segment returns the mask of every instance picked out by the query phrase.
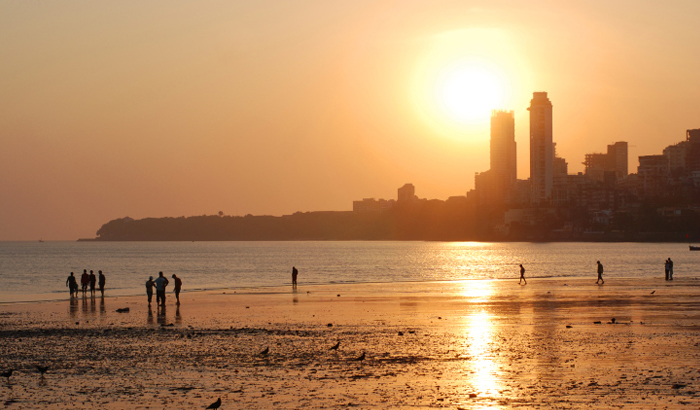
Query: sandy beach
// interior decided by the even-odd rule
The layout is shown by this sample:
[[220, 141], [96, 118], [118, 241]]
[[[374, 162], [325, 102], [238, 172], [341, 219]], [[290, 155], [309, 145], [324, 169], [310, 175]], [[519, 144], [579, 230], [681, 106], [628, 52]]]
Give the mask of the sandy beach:
[[[147, 305], [146, 297], [80, 298], [70, 301], [0, 305], [0, 370], [15, 369], [10, 378], [0, 380], [2, 403], [9, 409], [48, 408], [170, 409], [203, 408], [221, 398], [221, 409], [422, 408], [474, 409], [493, 408], [700, 408], [700, 280], [688, 277], [666, 282], [662, 279], [607, 279], [604, 286], [596, 286], [593, 279], [530, 279], [525, 287], [512, 280], [302, 286], [295, 293], [288, 288], [232, 289], [182, 294], [179, 308], [170, 292], [165, 311]], [[43, 378], [34, 366], [50, 367]], [[128, 313], [115, 312], [128, 307]]]

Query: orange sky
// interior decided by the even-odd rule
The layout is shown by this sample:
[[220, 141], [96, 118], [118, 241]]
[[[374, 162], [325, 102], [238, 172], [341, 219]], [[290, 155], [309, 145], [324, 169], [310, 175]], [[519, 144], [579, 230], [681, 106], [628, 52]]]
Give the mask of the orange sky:
[[559, 154], [568, 160], [570, 172], [582, 171], [584, 153], [604, 151], [608, 143], [622, 140], [630, 142], [630, 171], [636, 171], [638, 155], [657, 154], [666, 146], [684, 139], [686, 128], [700, 128], [700, 33], [697, 29], [698, 1], [645, 2], [635, 1], [322, 1], [126, 1], [100, 2], [67, 0], [59, 2], [0, 1], [0, 240], [74, 239], [94, 236], [98, 227], [112, 219], [213, 214], [222, 211], [228, 215], [289, 214], [296, 211], [351, 210], [353, 200], [369, 197], [394, 198], [398, 187], [412, 181], [420, 197], [445, 199], [473, 189], [474, 173], [488, 170], [488, 117], [477, 123], [456, 125], [436, 117], [426, 88], [441, 65], [476, 55], [496, 68], [509, 94], [502, 108], [515, 111], [519, 179], [529, 177], [527, 107], [533, 91], [547, 91], [554, 106], [554, 138]]

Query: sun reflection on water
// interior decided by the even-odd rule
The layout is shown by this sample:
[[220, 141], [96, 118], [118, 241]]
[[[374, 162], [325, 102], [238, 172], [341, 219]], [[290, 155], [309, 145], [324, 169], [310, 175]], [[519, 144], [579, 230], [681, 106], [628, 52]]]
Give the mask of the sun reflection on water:
[[[498, 396], [500, 387], [497, 364], [494, 360], [493, 352], [495, 339], [492, 316], [487, 310], [483, 309], [465, 317], [465, 353], [471, 359], [466, 362], [467, 372], [470, 376], [465, 382], [466, 387], [476, 392], [481, 396]], [[464, 297], [469, 298], [471, 302], [486, 302], [493, 294], [494, 290], [490, 281], [468, 281], [461, 293]]]
[[460, 293], [462, 297], [468, 298], [470, 303], [474, 303], [483, 302], [487, 301], [492, 294], [493, 294], [494, 290], [490, 281], [475, 280], [463, 281], [463, 286]]
[[471, 317], [468, 326], [467, 331], [470, 343], [468, 348], [468, 352], [471, 358], [471, 365], [474, 377], [471, 381], [472, 387], [482, 395], [494, 396], [498, 394], [499, 385], [496, 373], [497, 367], [492, 358], [491, 345], [493, 341], [492, 329], [489, 314], [485, 312], [481, 312]]

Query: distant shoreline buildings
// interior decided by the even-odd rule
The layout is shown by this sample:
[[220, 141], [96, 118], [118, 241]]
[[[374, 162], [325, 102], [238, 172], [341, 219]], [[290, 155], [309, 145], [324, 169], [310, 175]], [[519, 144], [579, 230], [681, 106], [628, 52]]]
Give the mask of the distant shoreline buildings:
[[[493, 239], [516, 238], [527, 238], [529, 230], [542, 237], [543, 226], [547, 237], [563, 239], [607, 232], [625, 232], [649, 225], [647, 212], [651, 206], [654, 210], [654, 224], [674, 224], [689, 218], [700, 221], [700, 129], [687, 130], [685, 140], [664, 149], [662, 154], [640, 156], [636, 173], [629, 174], [628, 145], [627, 141], [618, 141], [608, 145], [606, 153], [586, 153], [584, 159], [585, 171], [568, 175], [568, 164], [565, 159], [557, 156], [553, 128], [553, 105], [546, 92], [534, 92], [529, 108], [530, 178], [526, 180], [517, 179], [517, 148], [513, 111], [493, 110], [491, 118], [490, 145], [490, 170], [475, 173], [475, 187], [464, 197], [452, 197], [447, 201], [462, 202], [470, 214], [480, 236]], [[368, 198], [353, 202], [353, 211], [358, 213], [387, 211], [396, 207], [415, 206], [429, 200], [416, 198], [413, 184], [407, 184], [399, 189], [397, 200], [389, 200]]]
[[490, 139], [490, 169], [475, 173], [475, 187], [463, 196], [454, 196], [444, 200], [418, 198], [414, 184], [408, 183], [398, 188], [396, 200], [367, 198], [353, 202], [353, 211], [301, 212], [280, 216], [227, 216], [223, 214], [193, 217], [132, 219], [128, 217], [113, 220], [103, 225], [97, 232], [96, 241], [213, 240], [423, 240], [450, 241], [687, 241], [700, 242], [700, 129], [686, 130], [685, 140], [665, 148], [661, 154], [640, 156], [636, 173], [629, 174], [627, 141], [619, 141], [608, 145], [606, 153], [589, 153], [584, 155], [585, 172], [569, 174], [566, 159], [557, 156], [553, 127], [552, 104], [546, 92], [535, 92], [528, 108], [530, 115], [530, 179], [517, 179], [514, 111], [492, 111]]

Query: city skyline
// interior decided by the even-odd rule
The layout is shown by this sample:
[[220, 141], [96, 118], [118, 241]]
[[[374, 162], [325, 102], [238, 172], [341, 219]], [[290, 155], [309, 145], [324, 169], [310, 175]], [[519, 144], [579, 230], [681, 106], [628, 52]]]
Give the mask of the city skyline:
[[444, 198], [464, 194], [475, 187], [474, 175], [490, 169], [491, 110], [513, 111], [516, 173], [521, 180], [529, 177], [529, 103], [534, 92], [546, 92], [556, 109], [552, 124], [557, 156], [568, 160], [570, 175], [584, 171], [584, 154], [601, 152], [616, 141], [629, 142], [629, 171], [635, 172], [638, 156], [652, 156], [685, 139], [687, 129], [698, 129], [696, 90], [700, 88], [698, 42], [693, 17], [700, 14], [700, 3], [685, 0], [666, 5], [629, 2], [472, 2], [407, 3], [401, 9], [377, 2], [328, 3], [315, 1], [225, 4], [213, 2], [145, 4], [134, 2], [88, 4], [70, 1], [59, 4], [0, 3], [0, 141], [0, 240], [69, 240], [92, 236], [103, 223], [113, 219], [212, 214], [245, 215], [279, 215], [318, 210], [349, 210], [353, 199], [384, 196], [410, 181], [424, 198]]

